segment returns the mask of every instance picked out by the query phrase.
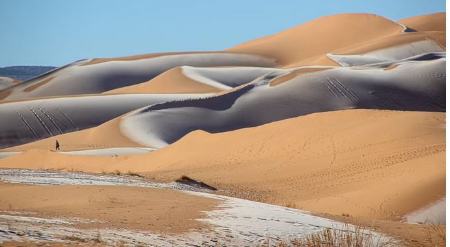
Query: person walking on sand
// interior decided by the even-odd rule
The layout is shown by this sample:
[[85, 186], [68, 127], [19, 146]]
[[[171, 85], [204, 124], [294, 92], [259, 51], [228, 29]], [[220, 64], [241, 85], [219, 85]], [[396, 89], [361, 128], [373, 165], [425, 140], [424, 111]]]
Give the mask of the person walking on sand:
[[60, 150], [60, 145], [58, 141], [59, 140], [56, 140], [55, 145], [55, 150]]

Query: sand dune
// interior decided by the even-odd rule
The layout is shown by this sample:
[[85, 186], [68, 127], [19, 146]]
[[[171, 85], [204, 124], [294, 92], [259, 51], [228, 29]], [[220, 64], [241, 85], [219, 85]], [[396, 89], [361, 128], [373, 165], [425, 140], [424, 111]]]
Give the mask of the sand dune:
[[147, 81], [162, 73], [167, 70], [177, 66], [187, 65], [198, 66], [256, 66], [269, 67], [275, 65], [272, 59], [254, 55], [226, 53], [198, 53], [196, 54], [185, 54], [161, 56], [146, 59], [119, 61], [111, 61], [99, 63], [88, 64], [89, 60], [80, 62], [55, 71], [40, 78], [32, 80], [12, 88], [8, 89], [8, 94], [4, 93], [3, 100], [16, 100], [40, 97], [99, 93], [118, 88]]
[[185, 75], [182, 71], [181, 67], [176, 67], [171, 69], [170, 69], [154, 78], [148, 81], [133, 85], [119, 88], [105, 92], [103, 94], [112, 94], [135, 93], [211, 93], [220, 92], [220, 89], [195, 81]]
[[138, 169], [153, 170], [169, 179], [180, 174], [187, 174], [219, 186], [224, 185], [236, 188], [243, 187], [269, 194], [268, 198], [273, 198], [276, 203], [289, 203], [305, 209], [339, 214], [346, 213], [359, 216], [388, 217], [398, 216], [421, 207], [431, 201], [440, 199], [445, 193], [445, 113], [406, 112], [350, 110], [349, 111], [320, 113], [282, 121], [254, 128], [211, 135], [200, 131], [194, 132], [169, 147], [148, 155], [149, 164]]
[[147, 172], [156, 177], [171, 180], [183, 175], [188, 175], [223, 189], [230, 189], [241, 196], [246, 196], [245, 191], [253, 191], [254, 198], [280, 204], [287, 204], [313, 211], [337, 214], [347, 213], [357, 216], [388, 218], [398, 217], [422, 207], [432, 201], [440, 199], [445, 193], [445, 113], [406, 112], [367, 110], [348, 110], [314, 114], [281, 121], [257, 127], [216, 134], [210, 134], [200, 131], [193, 132], [177, 142], [163, 149], [145, 155], [122, 157], [93, 157], [71, 156], [42, 151], [28, 151], [22, 154], [0, 160], [0, 167], [64, 168], [96, 172], [119, 170], [125, 172], [130, 170], [138, 172]]
[[[141, 94], [137, 95], [127, 94], [121, 95], [87, 96], [76, 97], [54, 98], [14, 102], [0, 104], [0, 115], [9, 121], [0, 121], [0, 147], [7, 147], [21, 144], [73, 131], [80, 130], [96, 126], [133, 110], [146, 106], [172, 100], [200, 97], [205, 97], [205, 94]], [[114, 134], [110, 134], [106, 131], [88, 140], [96, 140], [99, 136], [107, 134], [108, 138]], [[99, 143], [94, 141], [93, 145]]]
[[388, 70], [376, 68], [338, 68], [321, 71], [302, 76], [296, 77], [276, 86], [270, 86], [269, 82], [277, 76], [273, 73], [259, 78], [246, 86], [227, 94], [207, 98], [163, 103], [145, 108], [131, 114], [122, 120], [121, 129], [126, 136], [143, 145], [154, 147], [162, 147], [174, 142], [191, 131], [200, 129], [210, 132], [220, 132], [259, 125], [270, 122], [311, 113], [355, 108], [433, 111], [445, 111], [445, 58], [436, 57], [430, 61], [400, 61], [395, 68]]
[[[0, 204], [0, 210], [4, 211], [11, 207], [20, 212], [27, 211], [36, 213], [32, 216], [57, 217], [62, 216], [76, 218], [96, 220], [92, 222], [83, 224], [85, 228], [103, 228], [103, 227], [153, 231], [161, 233], [179, 233], [186, 232], [193, 228], [207, 226], [195, 219], [205, 217], [204, 211], [211, 210], [219, 203], [215, 200], [191, 195], [175, 191], [115, 186], [36, 186], [9, 184], [0, 183], [0, 194], [2, 198]], [[187, 207], [179, 207], [183, 204]]]
[[312, 21], [271, 36], [265, 37], [248, 42], [229, 49], [229, 51], [263, 55], [264, 56], [276, 58], [279, 63], [285, 66], [303, 60], [325, 54], [331, 51], [353, 45], [370, 40], [379, 38], [397, 33], [401, 33], [404, 29], [404, 26], [379, 16], [367, 14], [341, 14], [332, 16], [322, 17]]
[[60, 149], [63, 151], [98, 149], [124, 147], [144, 147], [144, 146], [132, 141], [123, 135], [120, 130], [120, 125], [121, 117], [117, 117], [95, 127], [58, 135], [29, 143], [8, 148], [4, 150], [8, 152], [13, 151], [20, 151], [30, 149], [35, 149], [54, 150], [56, 140], [61, 144]]

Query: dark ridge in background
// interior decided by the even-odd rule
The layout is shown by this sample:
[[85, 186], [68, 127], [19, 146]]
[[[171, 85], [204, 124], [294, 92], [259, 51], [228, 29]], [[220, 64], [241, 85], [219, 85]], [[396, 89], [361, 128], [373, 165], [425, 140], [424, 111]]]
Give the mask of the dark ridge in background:
[[0, 76], [10, 77], [11, 78], [22, 81], [30, 79], [39, 75], [47, 72], [56, 68], [57, 67], [47, 66], [10, 66], [8, 67], [4, 67], [0, 68]]

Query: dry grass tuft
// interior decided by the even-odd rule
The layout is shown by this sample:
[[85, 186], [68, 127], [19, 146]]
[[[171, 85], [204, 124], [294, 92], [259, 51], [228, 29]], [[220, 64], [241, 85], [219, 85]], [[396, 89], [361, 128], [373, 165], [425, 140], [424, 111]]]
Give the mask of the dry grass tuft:
[[327, 228], [318, 232], [310, 234], [305, 237], [296, 239], [286, 242], [279, 243], [277, 246], [280, 247], [289, 246], [300, 247], [389, 247], [398, 246], [399, 243], [391, 239], [384, 238], [378, 235], [375, 235], [369, 230], [359, 226], [351, 226], [347, 225], [342, 229], [333, 229]]

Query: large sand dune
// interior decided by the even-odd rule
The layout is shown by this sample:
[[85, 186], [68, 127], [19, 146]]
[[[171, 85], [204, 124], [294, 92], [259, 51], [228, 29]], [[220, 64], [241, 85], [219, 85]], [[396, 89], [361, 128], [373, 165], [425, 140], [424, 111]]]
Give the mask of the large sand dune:
[[122, 120], [121, 130], [129, 137], [139, 143], [153, 147], [163, 147], [177, 140], [191, 131], [200, 129], [210, 132], [221, 132], [235, 129], [255, 126], [282, 119], [318, 112], [357, 108], [427, 111], [445, 111], [445, 58], [434, 57], [432, 61], [404, 61], [397, 63], [395, 67], [389, 70], [368, 67], [364, 68], [338, 68], [325, 70], [296, 77], [276, 86], [272, 86], [268, 83], [278, 75], [274, 72], [264, 76], [243, 87], [226, 94], [199, 99], [163, 103], [142, 109], [129, 115]]
[[[265, 37], [239, 45], [230, 49], [230, 51], [237, 52], [253, 53], [276, 58], [279, 63], [286, 65], [323, 54], [336, 49], [352, 45], [369, 40], [401, 32], [404, 30], [404, 26], [379, 16], [366, 14], [344, 14], [338, 15], [323, 17], [271, 36]], [[345, 31], [341, 30], [345, 27]]]
[[205, 94], [162, 94], [158, 95], [144, 94], [135, 95], [129, 94], [121, 95], [86, 96], [59, 98], [53, 98], [13, 102], [0, 104], [0, 113], [3, 119], [7, 119], [7, 121], [0, 121], [0, 147], [6, 147], [20, 144], [45, 138], [51, 136], [62, 134], [72, 131], [80, 130], [96, 126], [121, 115], [141, 107], [172, 100], [200, 97], [205, 97]]

